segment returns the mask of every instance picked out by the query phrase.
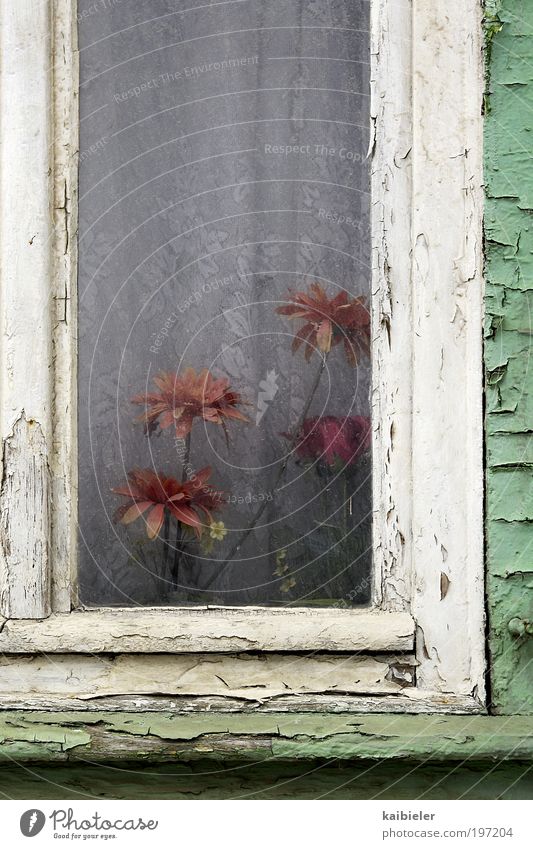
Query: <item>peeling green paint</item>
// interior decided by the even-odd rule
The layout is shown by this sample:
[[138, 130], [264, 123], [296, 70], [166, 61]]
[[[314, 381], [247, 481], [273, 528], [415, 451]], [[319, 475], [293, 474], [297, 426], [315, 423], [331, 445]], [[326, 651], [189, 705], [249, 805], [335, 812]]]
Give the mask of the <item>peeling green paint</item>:
[[483, 25], [485, 36], [485, 42], [487, 54], [487, 58], [490, 60], [492, 41], [496, 34], [500, 32], [503, 26], [503, 23], [500, 17], [501, 0], [486, 0], [484, 7], [484, 12]]
[[0, 761], [32, 762], [42, 760], [71, 763], [80, 761], [107, 762], [138, 759], [152, 762], [209, 760], [241, 761], [334, 759], [338, 760], [371, 759], [383, 760], [464, 759], [474, 757], [478, 761], [495, 761], [510, 757], [524, 760], [533, 757], [533, 718], [525, 717], [502, 718], [485, 716], [312, 714], [275, 713], [271, 714], [217, 713], [179, 714], [168, 712], [128, 714], [108, 712], [74, 712], [56, 713], [33, 711], [0, 712]]
[[492, 469], [524, 468], [533, 466], [533, 441], [529, 434], [517, 433], [519, 434], [494, 434], [488, 444], [488, 458]]
[[495, 713], [533, 713], [533, 638], [516, 639], [507, 628], [512, 617], [533, 619], [533, 473], [533, 394], [531, 390], [531, 349], [533, 326], [533, 177], [531, 162], [533, 143], [533, 7], [530, 0], [490, 0], [486, 4], [485, 28], [488, 45], [487, 103], [485, 130], [486, 195], [485, 226], [487, 265], [485, 344], [487, 399], [487, 550], [492, 702]]

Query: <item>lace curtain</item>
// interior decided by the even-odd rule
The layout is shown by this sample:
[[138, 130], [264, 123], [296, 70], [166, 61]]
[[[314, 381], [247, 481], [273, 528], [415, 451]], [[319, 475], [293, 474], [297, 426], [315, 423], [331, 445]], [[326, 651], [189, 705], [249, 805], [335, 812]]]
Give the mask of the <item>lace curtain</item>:
[[236, 0], [204, 4], [171, 0], [103, 0], [78, 11], [80, 41], [79, 456], [80, 595], [86, 605], [190, 604], [355, 605], [368, 603], [371, 569], [371, 538], [369, 300], [370, 293], [369, 170], [369, 3], [356, 0]]

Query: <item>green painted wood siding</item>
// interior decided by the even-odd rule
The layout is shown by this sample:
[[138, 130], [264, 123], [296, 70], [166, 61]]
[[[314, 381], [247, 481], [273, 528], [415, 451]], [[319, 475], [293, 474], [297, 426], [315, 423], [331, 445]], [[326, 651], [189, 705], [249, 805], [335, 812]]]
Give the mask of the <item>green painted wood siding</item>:
[[285, 799], [422, 799], [531, 799], [533, 795], [533, 776], [528, 763], [496, 763], [490, 766], [473, 762], [417, 763], [410, 761], [391, 762], [386, 760], [351, 763], [273, 761], [269, 763], [232, 765], [202, 761], [185, 764], [145, 764], [139, 763], [103, 765], [79, 764], [72, 766], [47, 766], [33, 764], [31, 770], [18, 766], [0, 767], [0, 798], [54, 800], [129, 799], [197, 800], [202, 799]]
[[495, 713], [533, 713], [533, 636], [521, 640], [509, 634], [508, 623], [515, 617], [533, 619], [533, 549], [531, 536], [533, 516], [533, 397], [530, 391], [533, 364], [530, 358], [533, 318], [533, 3], [529, 0], [490, 0], [486, 9], [487, 53], [487, 86], [485, 131], [486, 193], [485, 225], [487, 265], [485, 348], [487, 393], [486, 417], [487, 439], [487, 550], [492, 702]]

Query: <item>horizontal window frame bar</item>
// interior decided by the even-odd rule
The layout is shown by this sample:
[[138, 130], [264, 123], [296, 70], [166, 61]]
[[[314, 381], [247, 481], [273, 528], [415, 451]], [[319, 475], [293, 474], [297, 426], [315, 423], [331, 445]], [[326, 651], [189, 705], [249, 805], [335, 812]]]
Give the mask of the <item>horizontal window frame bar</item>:
[[334, 652], [375, 651], [413, 651], [416, 624], [407, 612], [385, 612], [365, 609], [317, 610], [310, 608], [295, 608], [285, 609], [260, 607], [126, 608], [78, 609], [65, 614], [53, 614], [41, 620], [7, 619], [0, 626], [0, 651], [6, 654], [61, 653], [150, 653], [316, 651]]

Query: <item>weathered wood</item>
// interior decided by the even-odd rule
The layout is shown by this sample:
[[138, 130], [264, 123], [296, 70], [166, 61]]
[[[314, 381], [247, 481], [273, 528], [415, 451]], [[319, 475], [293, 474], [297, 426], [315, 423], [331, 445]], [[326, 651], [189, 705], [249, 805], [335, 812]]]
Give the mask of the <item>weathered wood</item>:
[[422, 688], [483, 696], [485, 671], [483, 606], [482, 347], [482, 107], [483, 75], [480, 0], [436, 4], [430, 0], [394, 3], [374, 3], [372, 113], [375, 129], [373, 160], [374, 335], [375, 341], [373, 400], [375, 437], [374, 454], [376, 601], [391, 609], [411, 609], [417, 624], [417, 682]]
[[18, 653], [50, 652], [61, 653], [179, 652], [286, 651], [304, 650], [311, 651], [409, 651], [414, 646], [414, 622], [407, 613], [383, 613], [360, 610], [319, 610], [307, 608], [270, 609], [249, 607], [245, 608], [143, 608], [78, 610], [68, 614], [54, 614], [42, 621], [6, 620], [0, 635], [0, 651]]
[[384, 695], [304, 694], [300, 693], [276, 696], [255, 701], [250, 699], [225, 696], [120, 696], [83, 699], [66, 696], [54, 696], [44, 693], [36, 696], [18, 694], [0, 695], [0, 709], [17, 710], [21, 707], [43, 711], [93, 711], [131, 713], [142, 711], [155, 713], [169, 711], [176, 713], [220, 712], [225, 713], [310, 713], [337, 714], [342, 713], [365, 714], [439, 714], [443, 713], [459, 715], [487, 712], [482, 704], [472, 697], [458, 697], [452, 694], [421, 691], [415, 687]]
[[52, 582], [52, 609], [56, 612], [68, 612], [77, 587], [77, 539], [76, 506], [77, 470], [76, 407], [77, 245], [78, 209], [78, 148], [79, 144], [77, 23], [76, 18], [76, 0], [54, 0], [51, 40], [52, 49], [53, 113], [53, 146], [51, 150], [54, 187], [54, 222], [52, 294], [54, 302], [52, 336], [52, 352], [54, 367], [53, 419], [53, 450], [51, 460], [53, 505], [51, 535]]
[[371, 112], [373, 125], [372, 178], [373, 303], [372, 319], [373, 341], [372, 384], [374, 537], [375, 603], [389, 610], [408, 610], [411, 598], [411, 512], [412, 490], [411, 458], [412, 375], [411, 258], [408, 248], [411, 238], [411, 191], [412, 105], [411, 53], [412, 13], [410, 3], [376, 0], [372, 4], [372, 67]]
[[[372, 113], [375, 126], [373, 161], [376, 359], [374, 365], [376, 515], [375, 542], [377, 588], [374, 601], [388, 611], [204, 610], [83, 611], [67, 614], [75, 581], [74, 355], [76, 192], [76, 50], [73, 0], [57, 0], [51, 17], [49, 0], [22, 1], [11, 8], [2, 5], [6, 103], [24, 102], [20, 120], [6, 124], [7, 154], [1, 161], [2, 175], [10, 169], [2, 204], [9, 225], [1, 243], [2, 259], [8, 258], [3, 319], [7, 332], [2, 351], [8, 372], [2, 403], [5, 511], [2, 608], [8, 619], [0, 630], [0, 651], [19, 653], [41, 651], [53, 653], [239, 651], [409, 651], [413, 644], [413, 623], [406, 611], [411, 605], [411, 569], [415, 577], [413, 608], [417, 617], [420, 694], [442, 692], [444, 698], [478, 706], [483, 687], [481, 491], [480, 268], [480, 111], [481, 71], [478, 0], [455, 1], [436, 11], [431, 0], [374, 4]], [[32, 463], [39, 486], [24, 487], [28, 478], [23, 467], [8, 475], [16, 440], [27, 440], [30, 424], [39, 439], [39, 451], [20, 450], [20, 462]], [[32, 624], [50, 611], [49, 503], [54, 505], [51, 536], [53, 563], [53, 610], [66, 612]], [[17, 286], [31, 284], [31, 313], [21, 307]], [[10, 550], [12, 526], [17, 528], [15, 557]], [[20, 47], [30, 52], [21, 72]], [[40, 225], [35, 235], [25, 232], [34, 221]], [[26, 502], [35, 492], [35, 510]], [[412, 52], [412, 16], [416, 46]]]
[[81, 656], [65, 655], [0, 658], [0, 695], [18, 699], [23, 704], [28, 697], [49, 696], [89, 699], [128, 694], [145, 695], [156, 694], [204, 696], [220, 696], [259, 702], [281, 695], [329, 693], [334, 694], [398, 694], [414, 683], [414, 658], [406, 656], [355, 656], [333, 655], [322, 656], [265, 654], [261, 655], [181, 654], [172, 656], [156, 655]]
[[98, 712], [45, 714], [37, 712], [0, 712], [0, 760], [23, 762], [40, 761], [70, 761], [113, 762], [139, 759], [159, 762], [192, 761], [202, 758], [251, 761], [273, 758], [291, 760], [328, 759], [405, 759], [466, 760], [473, 757], [480, 761], [494, 761], [509, 758], [528, 760], [533, 756], [533, 719], [525, 717], [502, 718], [478, 716], [357, 716], [350, 714], [325, 715], [295, 714], [204, 714], [188, 715], [141, 713], [124, 715]]
[[413, 506], [412, 523], [414, 586], [412, 611], [417, 623], [419, 663], [417, 680], [422, 688], [484, 694], [483, 477], [483, 432], [482, 323], [483, 263], [482, 211], [483, 203], [482, 135], [483, 74], [480, 0], [456, 0], [442, 4], [429, 0], [413, 0], [413, 179], [411, 243], [412, 257], [413, 328], [412, 473]]
[[0, 603], [3, 614], [12, 617], [36, 618], [47, 615], [50, 609], [49, 507], [51, 498], [50, 461], [52, 439], [51, 302], [52, 241], [51, 130], [51, 102], [49, 28], [51, 9], [49, 0], [21, 0], [16, 3], [3, 2], [0, 7], [0, 98], [3, 114], [0, 145], [0, 290], [0, 307], [2, 382], [0, 417], [3, 462], [0, 507], [2, 513], [1, 542]]
[[50, 576], [48, 568], [49, 530], [49, 477], [47, 445], [40, 425], [23, 414], [14, 426], [12, 435], [4, 439], [3, 454], [3, 479], [0, 494], [0, 535], [2, 555], [0, 559], [0, 607], [7, 616], [43, 616], [49, 612], [49, 598]]
[[51, 609], [68, 611], [71, 601], [71, 568], [74, 562], [75, 519], [72, 508], [75, 474], [73, 425], [75, 413], [75, 333], [73, 288], [75, 271], [77, 204], [76, 192], [77, 116], [76, 21], [74, 0], [23, 0], [15, 4], [1, 4], [1, 102], [7, 117], [1, 128], [0, 176], [2, 181], [0, 248], [2, 379], [1, 433], [3, 445], [3, 485], [0, 497], [2, 516], [2, 554], [0, 570], [0, 606], [9, 617], [36, 618], [47, 615]]

